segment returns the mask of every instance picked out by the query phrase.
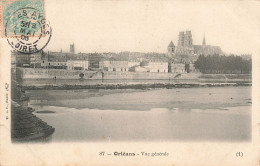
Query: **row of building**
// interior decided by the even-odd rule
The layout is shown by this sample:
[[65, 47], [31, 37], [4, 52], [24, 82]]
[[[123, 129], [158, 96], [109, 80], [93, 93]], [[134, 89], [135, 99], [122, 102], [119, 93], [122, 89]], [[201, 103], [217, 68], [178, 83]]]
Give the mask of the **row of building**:
[[205, 35], [203, 39], [202, 45], [193, 45], [192, 34], [190, 30], [185, 32], [179, 32], [178, 46], [175, 47], [174, 43], [171, 41], [167, 49], [167, 54], [153, 53], [124, 52], [120, 53], [104, 53], [100, 54], [96, 53], [92, 53], [88, 54], [84, 53], [75, 54], [75, 47], [74, 43], [70, 45], [70, 52], [66, 53], [62, 52], [62, 50], [59, 52], [45, 52], [41, 51], [30, 55], [21, 53], [13, 52], [12, 61], [13, 66], [37, 68], [54, 69], [79, 70], [111, 71], [130, 72], [166, 72], [179, 73], [192, 72], [196, 71], [194, 64], [198, 55], [202, 54], [206, 55], [211, 54], [223, 54], [219, 46], [206, 45]]
[[177, 62], [170, 58], [166, 56], [159, 57], [155, 58], [131, 58], [120, 56], [105, 56], [101, 54], [93, 53], [95, 54], [86, 54], [82, 53], [76, 54], [71, 53], [55, 52], [45, 52], [41, 51], [33, 54], [24, 54], [16, 52], [12, 52], [12, 67], [25, 67], [36, 68], [55, 69], [78, 70], [103, 71], [129, 72], [153, 72], [166, 73], [171, 72], [178, 73], [182, 73], [195, 71], [194, 65], [189, 63]]

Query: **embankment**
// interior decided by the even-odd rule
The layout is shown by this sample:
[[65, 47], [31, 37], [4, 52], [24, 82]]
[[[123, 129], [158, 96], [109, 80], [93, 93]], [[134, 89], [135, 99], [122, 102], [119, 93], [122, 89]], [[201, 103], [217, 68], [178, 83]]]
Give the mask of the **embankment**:
[[[17, 78], [22, 80], [31, 79], [80, 79], [80, 74], [82, 73], [84, 74], [83, 79], [94, 79], [98, 80], [105, 79], [109, 80], [110, 79], [116, 80], [120, 79], [120, 80], [124, 79], [129, 80], [142, 80], [155, 79], [153, 80], [160, 79], [175, 79], [175, 78], [177, 74], [175, 73], [161, 73], [139, 72], [110, 72], [106, 71], [102, 72], [95, 71], [77, 70], [52, 69], [30, 68], [17, 68], [16, 72]], [[188, 78], [193, 79], [197, 78], [197, 77], [202, 74], [184, 74], [186, 73], [182, 74], [180, 78], [184, 76]]]
[[16, 84], [15, 81], [12, 81], [12, 92], [11, 117], [11, 136], [12, 142], [30, 142], [39, 141], [43, 142], [47, 141], [52, 138], [51, 137], [55, 130], [54, 128], [43, 121], [32, 113], [33, 110], [26, 104], [28, 99], [29, 99]]

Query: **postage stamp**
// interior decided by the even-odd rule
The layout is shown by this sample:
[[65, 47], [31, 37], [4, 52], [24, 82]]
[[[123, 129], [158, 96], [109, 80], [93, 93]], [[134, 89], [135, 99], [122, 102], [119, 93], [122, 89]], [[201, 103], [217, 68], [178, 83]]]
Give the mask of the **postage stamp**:
[[41, 29], [45, 22], [44, 23], [45, 18], [44, 5], [44, 1], [42, 0], [5, 0], [1, 1], [1, 21], [2, 27], [1, 31], [1, 36], [4, 37], [10, 38], [11, 37], [32, 36], [39, 36], [43, 34], [44, 33]]
[[44, 0], [35, 0], [31, 1], [27, 0], [21, 1], [2, 1], [2, 15], [3, 31], [2, 36], [6, 37], [9, 44], [13, 49], [21, 53], [34, 53], [39, 51], [43, 49], [48, 43], [51, 37], [51, 29], [50, 24], [46, 22], [46, 19], [44, 13]]

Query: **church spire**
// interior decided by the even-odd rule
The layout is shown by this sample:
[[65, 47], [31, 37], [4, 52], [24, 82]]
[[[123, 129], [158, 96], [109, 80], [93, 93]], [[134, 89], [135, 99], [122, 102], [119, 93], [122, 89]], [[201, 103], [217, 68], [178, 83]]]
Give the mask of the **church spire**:
[[201, 44], [206, 45], [205, 34], [204, 32], [203, 43]]
[[175, 46], [172, 41], [171, 41], [169, 45], [167, 46], [170, 47], [175, 47]]

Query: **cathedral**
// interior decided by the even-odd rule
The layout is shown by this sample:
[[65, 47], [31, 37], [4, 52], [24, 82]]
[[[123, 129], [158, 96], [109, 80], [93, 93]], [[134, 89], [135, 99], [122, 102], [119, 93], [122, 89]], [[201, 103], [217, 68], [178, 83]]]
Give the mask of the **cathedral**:
[[168, 46], [168, 56], [174, 58], [174, 57], [183, 56], [190, 56], [190, 57], [202, 54], [207, 55], [220, 54], [224, 54], [219, 46], [215, 46], [207, 45], [206, 42], [205, 35], [204, 35], [202, 43], [202, 45], [193, 45], [193, 42], [192, 35], [191, 31], [185, 31], [187, 32], [181, 31], [183, 32], [179, 32], [178, 42], [178, 46], [176, 48], [172, 40]]

